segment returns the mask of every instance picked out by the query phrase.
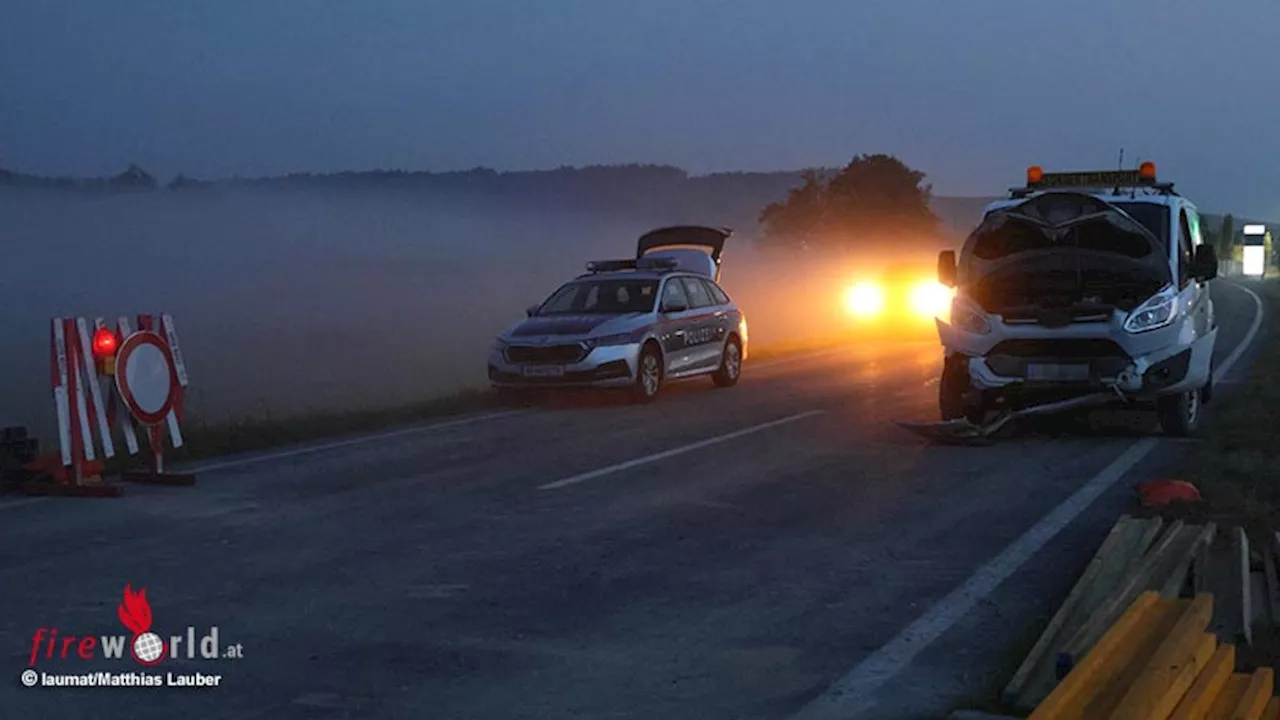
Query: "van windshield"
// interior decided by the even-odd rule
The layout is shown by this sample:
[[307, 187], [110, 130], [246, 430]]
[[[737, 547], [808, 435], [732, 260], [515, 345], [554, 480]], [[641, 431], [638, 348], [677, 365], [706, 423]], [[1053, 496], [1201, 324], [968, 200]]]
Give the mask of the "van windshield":
[[1170, 228], [1169, 217], [1169, 208], [1161, 204], [1137, 202], [1114, 202], [1113, 204], [1131, 216], [1149, 230], [1162, 244], [1166, 250], [1169, 245]]

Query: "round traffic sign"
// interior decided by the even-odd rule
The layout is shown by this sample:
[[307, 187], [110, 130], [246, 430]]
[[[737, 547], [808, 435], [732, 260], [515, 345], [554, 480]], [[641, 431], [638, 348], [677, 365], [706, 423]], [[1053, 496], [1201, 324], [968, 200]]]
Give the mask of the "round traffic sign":
[[117, 357], [116, 376], [117, 388], [125, 405], [140, 422], [147, 425], [157, 425], [162, 423], [173, 407], [179, 387], [179, 383], [171, 350], [161, 336], [151, 331], [140, 331], [132, 334], [122, 343]]

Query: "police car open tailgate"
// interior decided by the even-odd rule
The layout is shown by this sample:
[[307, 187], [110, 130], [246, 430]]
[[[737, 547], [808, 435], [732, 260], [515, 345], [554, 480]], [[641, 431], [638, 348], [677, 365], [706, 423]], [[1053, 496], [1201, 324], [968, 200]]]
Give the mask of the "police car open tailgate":
[[636, 255], [637, 259], [657, 250], [694, 247], [701, 248], [718, 264], [726, 241], [732, 234], [732, 230], [725, 228], [717, 228], [702, 226], [674, 226], [652, 230], [639, 237]]

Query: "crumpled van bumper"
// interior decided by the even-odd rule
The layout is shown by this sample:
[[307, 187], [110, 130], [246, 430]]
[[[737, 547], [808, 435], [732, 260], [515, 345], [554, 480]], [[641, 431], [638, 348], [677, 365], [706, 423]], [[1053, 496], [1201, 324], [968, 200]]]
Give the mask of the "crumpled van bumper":
[[[1123, 329], [1123, 317], [1118, 312], [1113, 320], [1103, 323], [1081, 323], [1062, 328], [1049, 329], [1038, 325], [1007, 325], [992, 317], [992, 331], [984, 334], [970, 333], [937, 319], [938, 334], [948, 357], [958, 354], [966, 358], [970, 381], [974, 389], [1017, 392], [1044, 391], [1053, 394], [1089, 393], [1112, 388], [1132, 399], [1141, 400], [1203, 388], [1209, 381], [1217, 328], [1197, 337], [1191, 318], [1183, 318], [1169, 326], [1142, 333], [1129, 333]], [[1091, 369], [1089, 378], [1068, 380], [1029, 379], [1025, 370], [1028, 363], [1087, 362]]]

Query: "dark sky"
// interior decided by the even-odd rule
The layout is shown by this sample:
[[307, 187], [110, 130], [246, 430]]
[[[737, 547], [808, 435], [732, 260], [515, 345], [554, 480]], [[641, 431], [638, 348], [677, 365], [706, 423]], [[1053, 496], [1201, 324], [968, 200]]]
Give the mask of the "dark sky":
[[107, 174], [135, 161], [164, 177], [180, 171], [201, 177], [384, 167], [439, 170], [483, 166], [509, 169], [638, 161], [676, 164], [694, 172], [842, 164], [857, 152], [890, 152], [928, 173], [939, 194], [986, 194], [1020, 182], [1027, 164], [1064, 169], [1114, 166], [1121, 146], [1129, 159], [1151, 159], [1201, 205], [1280, 217], [1280, 142], [1277, 138], [1280, 4], [1274, 0], [1149, 0], [1050, 2], [963, 0], [370, 0], [358, 2], [311, 0], [8, 0], [0, 5], [0, 165], [41, 173]]

